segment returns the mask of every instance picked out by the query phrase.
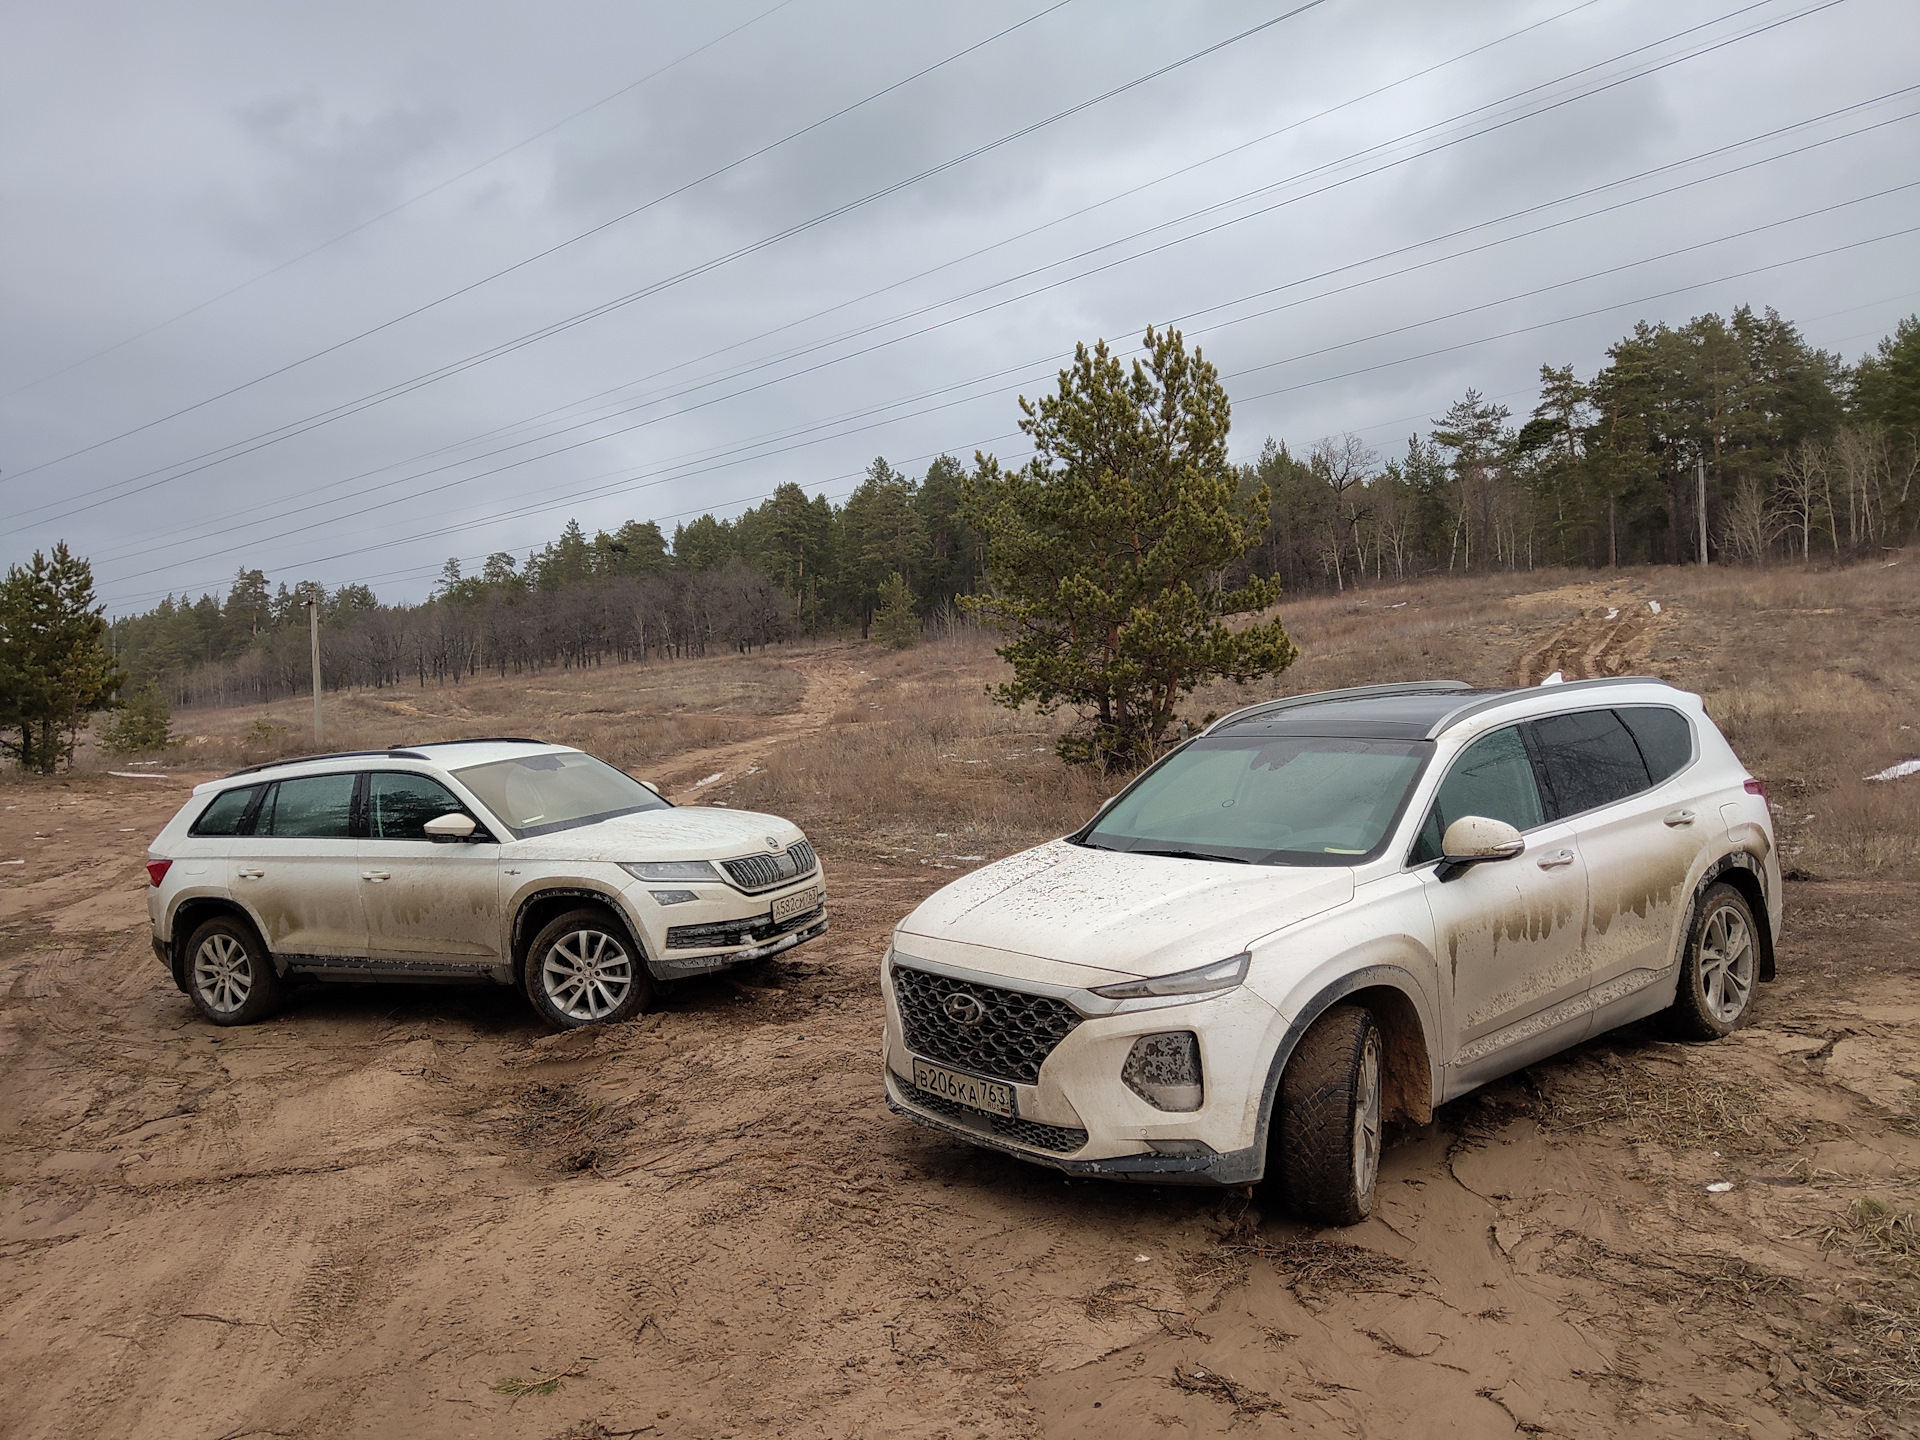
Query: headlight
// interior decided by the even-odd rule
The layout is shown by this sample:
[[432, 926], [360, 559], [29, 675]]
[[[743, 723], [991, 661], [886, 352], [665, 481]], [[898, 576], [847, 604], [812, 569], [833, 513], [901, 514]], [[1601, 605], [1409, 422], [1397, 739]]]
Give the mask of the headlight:
[[621, 862], [621, 868], [640, 880], [654, 882], [717, 881], [720, 877], [710, 861], [697, 860], [692, 861], [636, 862]]
[[1233, 989], [1245, 979], [1250, 962], [1250, 953], [1242, 953], [1205, 966], [1168, 976], [1119, 983], [1093, 989], [1091, 993], [1110, 999], [1128, 999], [1188, 995]]

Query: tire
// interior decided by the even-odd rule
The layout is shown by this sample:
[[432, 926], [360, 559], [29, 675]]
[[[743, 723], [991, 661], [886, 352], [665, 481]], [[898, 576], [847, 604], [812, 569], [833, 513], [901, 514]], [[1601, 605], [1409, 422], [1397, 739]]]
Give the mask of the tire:
[[621, 1022], [649, 1006], [654, 996], [654, 986], [639, 949], [622, 922], [604, 907], [585, 906], [560, 915], [542, 928], [528, 948], [523, 969], [524, 988], [533, 1007], [550, 1025], [562, 1029]]
[[1687, 938], [1674, 1001], [1668, 1013], [1671, 1030], [1682, 1039], [1703, 1040], [1720, 1039], [1742, 1026], [1750, 1016], [1760, 969], [1760, 933], [1747, 900], [1735, 887], [1716, 882], [1701, 897]]
[[217, 1026], [250, 1025], [266, 1018], [278, 1007], [284, 988], [267, 949], [252, 926], [236, 916], [214, 916], [197, 927], [188, 939], [183, 967], [188, 995], [203, 1018]]
[[1342, 1003], [1331, 1008], [1305, 1033], [1281, 1078], [1268, 1173], [1278, 1178], [1282, 1201], [1300, 1219], [1335, 1225], [1352, 1225], [1367, 1218], [1373, 1206], [1381, 1147], [1384, 1038], [1368, 1010]]

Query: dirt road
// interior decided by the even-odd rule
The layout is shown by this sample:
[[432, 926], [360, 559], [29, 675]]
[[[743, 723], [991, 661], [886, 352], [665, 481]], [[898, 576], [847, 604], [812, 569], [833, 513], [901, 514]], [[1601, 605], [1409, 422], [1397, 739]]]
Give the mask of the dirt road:
[[[1073, 1183], [897, 1123], [878, 1100], [876, 964], [892, 920], [947, 876], [827, 851], [835, 931], [739, 980], [686, 983], [660, 1012], [609, 1032], [549, 1036], [511, 993], [420, 988], [306, 991], [270, 1024], [220, 1032], [198, 1022], [146, 949], [140, 860], [147, 839], [185, 794], [179, 781], [81, 780], [1, 786], [0, 873], [0, 1375], [0, 1435], [664, 1437], [1331, 1435], [1821, 1436], [1914, 1433], [1920, 1354], [1911, 1209], [1920, 1157], [1916, 897], [1858, 884], [1795, 884], [1781, 969], [1751, 1028], [1717, 1047], [1678, 1047], [1638, 1033], [1601, 1040], [1451, 1107], [1389, 1149], [1378, 1217], [1353, 1231], [1309, 1231], [1266, 1217], [1244, 1196]], [[750, 746], [676, 764], [681, 783], [751, 759]], [[821, 705], [848, 703], [845, 676], [821, 681]]]

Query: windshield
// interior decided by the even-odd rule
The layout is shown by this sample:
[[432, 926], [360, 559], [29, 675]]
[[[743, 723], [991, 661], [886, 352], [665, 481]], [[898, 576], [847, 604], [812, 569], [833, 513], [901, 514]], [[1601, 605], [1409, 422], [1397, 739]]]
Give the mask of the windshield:
[[1248, 737], [1200, 738], [1149, 772], [1076, 839], [1095, 848], [1260, 864], [1346, 865], [1370, 854], [1384, 843], [1432, 747], [1429, 743], [1317, 737]]
[[668, 807], [666, 801], [628, 775], [583, 752], [560, 752], [529, 755], [465, 768], [452, 772], [520, 839], [643, 811]]

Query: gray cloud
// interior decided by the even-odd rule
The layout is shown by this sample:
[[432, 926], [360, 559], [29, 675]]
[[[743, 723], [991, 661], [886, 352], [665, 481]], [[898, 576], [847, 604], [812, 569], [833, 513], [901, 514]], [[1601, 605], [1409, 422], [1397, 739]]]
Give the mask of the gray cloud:
[[[0, 63], [0, 177], [11, 215], [0, 242], [0, 515], [6, 561], [63, 536], [95, 558], [103, 595], [129, 609], [169, 590], [219, 588], [240, 564], [418, 596], [444, 557], [537, 545], [573, 515], [590, 527], [739, 507], [788, 479], [838, 495], [875, 452], [901, 463], [942, 450], [1017, 453], [1015, 393], [1043, 386], [1053, 357], [1098, 334], [1131, 344], [1143, 326], [1344, 266], [1353, 268], [1190, 321], [1236, 397], [1236, 452], [1353, 428], [1388, 451], [1471, 384], [1524, 412], [1541, 361], [1593, 368], [1632, 322], [1768, 302], [1851, 355], [1913, 308], [1914, 236], [1701, 285], [1916, 224], [1915, 190], [1765, 230], [1756, 227], [1913, 179], [1914, 119], [1526, 238], [1520, 232], [1919, 109], [1917, 94], [1563, 206], [1545, 203], [1910, 85], [1920, 16], [1897, 0], [1853, 0], [1371, 175], [1370, 167], [1808, 9], [1812, 3], [1503, 0], [1462, 7], [1342, 0], [831, 222], [399, 397], [171, 480], [197, 456], [373, 395], [699, 266], [978, 146], [1279, 12], [1280, 6], [1077, 2], [869, 106], [541, 260], [229, 398], [26, 476], [18, 473], [288, 364], [551, 247], [1041, 10], [1040, 0], [949, 8], [796, 0], [674, 68], [362, 230], [100, 358], [77, 362], [226, 291], [466, 170], [769, 8], [748, 2], [651, 13], [605, 3], [543, 13], [519, 6], [331, 7], [323, 11], [45, 7], [17, 18]], [[1355, 268], [1355, 263], [1532, 206], [1535, 214]], [[1212, 213], [1116, 246], [1111, 242], [1209, 206]]]

